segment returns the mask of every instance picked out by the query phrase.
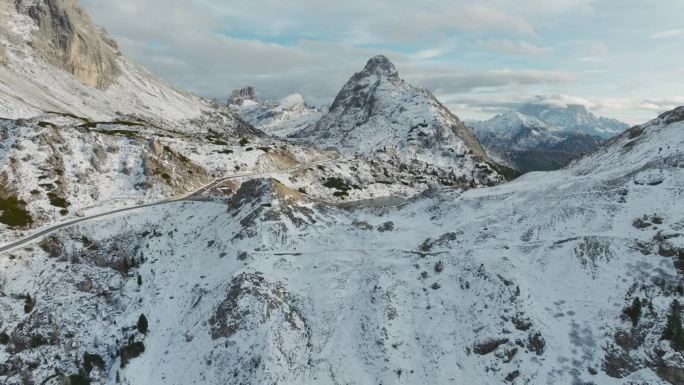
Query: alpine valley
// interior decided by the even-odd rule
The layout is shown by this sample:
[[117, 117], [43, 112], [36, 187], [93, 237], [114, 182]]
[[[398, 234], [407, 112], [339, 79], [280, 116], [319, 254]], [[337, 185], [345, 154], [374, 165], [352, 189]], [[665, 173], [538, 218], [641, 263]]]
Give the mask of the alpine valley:
[[311, 106], [297, 93], [276, 101], [262, 101], [253, 87], [234, 91], [228, 103], [205, 99], [172, 87], [124, 55], [105, 31], [95, 26], [76, 0], [0, 0], [0, 383], [9, 385], [354, 384], [684, 384], [684, 203], [684, 106], [635, 127], [594, 115], [581, 106], [528, 105], [485, 122], [463, 122], [427, 90], [407, 83], [387, 56], [374, 56], [347, 81], [329, 108]]

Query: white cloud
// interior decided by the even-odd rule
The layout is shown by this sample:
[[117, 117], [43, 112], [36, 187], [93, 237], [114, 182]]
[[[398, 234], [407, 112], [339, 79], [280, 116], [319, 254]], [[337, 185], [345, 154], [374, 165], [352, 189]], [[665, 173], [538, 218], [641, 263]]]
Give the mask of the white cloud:
[[534, 27], [528, 22], [520, 17], [510, 15], [499, 9], [490, 7], [480, 6], [471, 6], [464, 9], [449, 16], [454, 17], [454, 21], [458, 27], [473, 30], [484, 30], [482, 29], [505, 31], [523, 35], [535, 35]]
[[596, 104], [586, 99], [574, 96], [562, 94], [555, 94], [553, 95], [537, 95], [532, 103], [534, 104], [549, 105], [557, 107], [564, 108], [570, 105], [583, 105], [588, 108], [594, 108]]
[[491, 41], [483, 45], [487, 48], [492, 51], [516, 55], [538, 55], [542, 54], [545, 50], [525, 41], [501, 40]]
[[488, 88], [497, 88], [526, 85], [560, 84], [569, 82], [576, 78], [570, 72], [559, 71], [548, 71], [527, 69], [521, 70], [513, 70], [509, 69], [484, 71], [462, 71], [445, 68], [425, 67], [414, 67], [405, 71], [399, 70], [404, 77], [411, 81], [435, 92], [442, 93], [468, 92]]
[[660, 112], [671, 110], [680, 106], [684, 105], [684, 96], [674, 96], [666, 98], [661, 98], [647, 99], [641, 102], [639, 105], [640, 108], [653, 111]]
[[652, 39], [659, 39], [677, 37], [684, 35], [684, 29], [672, 29], [674, 30], [669, 30], [657, 32], [650, 35], [649, 37]]

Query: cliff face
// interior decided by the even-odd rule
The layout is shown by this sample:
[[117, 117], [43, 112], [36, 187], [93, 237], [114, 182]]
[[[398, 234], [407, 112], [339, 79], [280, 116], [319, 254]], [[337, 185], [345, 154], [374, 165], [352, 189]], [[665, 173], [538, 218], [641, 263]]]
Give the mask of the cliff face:
[[116, 58], [119, 53], [115, 42], [106, 36], [105, 32], [93, 24], [88, 16], [78, 5], [75, 0], [16, 0], [15, 5], [17, 11], [29, 16], [36, 24], [37, 28], [34, 32], [33, 46], [42, 59], [52, 65], [65, 70], [73, 75], [84, 84], [99, 89], [105, 89], [114, 82], [120, 73]]

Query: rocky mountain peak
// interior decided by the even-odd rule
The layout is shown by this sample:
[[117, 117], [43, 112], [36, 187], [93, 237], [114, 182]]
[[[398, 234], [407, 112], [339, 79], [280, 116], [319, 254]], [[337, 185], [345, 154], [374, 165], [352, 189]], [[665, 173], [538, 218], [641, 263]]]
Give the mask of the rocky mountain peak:
[[231, 105], [236, 105], [241, 106], [247, 101], [258, 102], [256, 91], [254, 86], [248, 86], [243, 88], [233, 90], [229, 99], [228, 104]]
[[[317, 122], [290, 136], [304, 139], [321, 148], [333, 147], [345, 152], [371, 156], [392, 157], [401, 162], [412, 162], [417, 158], [429, 165], [439, 165], [457, 175], [472, 175], [476, 163], [490, 160], [478, 141], [458, 117], [453, 114], [428, 91], [411, 85], [400, 78], [394, 65], [385, 56], [379, 55], [370, 59], [363, 70], [351, 77], [338, 94], [326, 115]], [[480, 165], [481, 169], [488, 167]]]
[[369, 59], [362, 73], [389, 77], [398, 78], [398, 72], [393, 64], [386, 56], [382, 55], [378, 55]]

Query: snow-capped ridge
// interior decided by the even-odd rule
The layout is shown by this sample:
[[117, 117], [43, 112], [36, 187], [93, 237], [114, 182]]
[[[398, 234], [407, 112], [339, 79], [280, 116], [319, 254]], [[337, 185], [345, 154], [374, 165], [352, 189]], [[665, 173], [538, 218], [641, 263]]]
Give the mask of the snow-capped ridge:
[[603, 117], [598, 117], [587, 109], [586, 106], [579, 104], [567, 104], [565, 107], [548, 104], [530, 103], [521, 107], [518, 111], [525, 115], [536, 118], [561, 131], [568, 133], [582, 133], [602, 137], [604, 140], [610, 138], [620, 133], [630, 126], [626, 124], [617, 120]]

